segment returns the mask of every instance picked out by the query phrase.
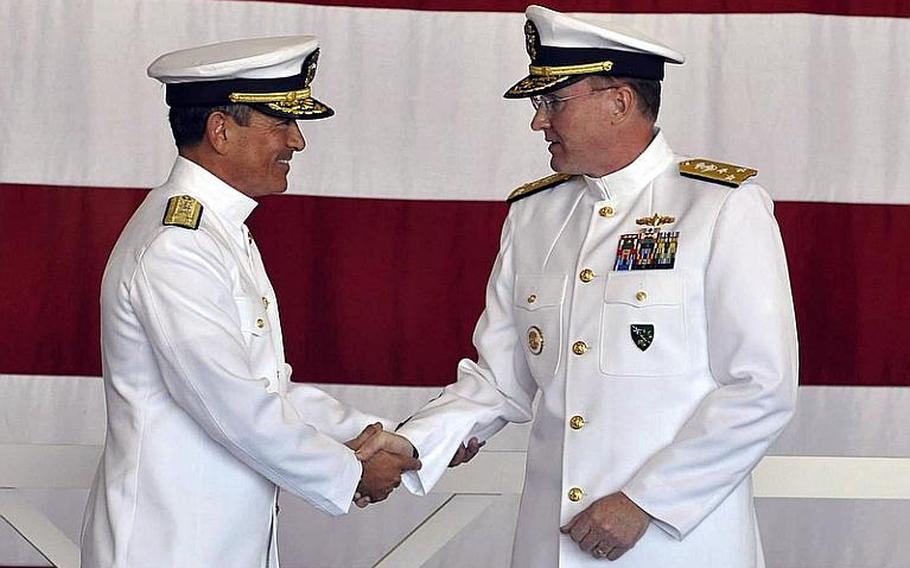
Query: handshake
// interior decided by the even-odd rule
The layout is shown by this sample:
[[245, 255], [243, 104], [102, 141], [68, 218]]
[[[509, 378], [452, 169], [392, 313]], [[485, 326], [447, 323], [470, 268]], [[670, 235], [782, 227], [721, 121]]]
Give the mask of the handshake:
[[[404, 472], [420, 470], [421, 465], [414, 447], [405, 437], [383, 430], [381, 423], [375, 423], [368, 426], [355, 438], [344, 444], [354, 451], [363, 468], [361, 479], [354, 495], [354, 502], [358, 507], [363, 508], [370, 504], [384, 500], [401, 482], [401, 476]], [[473, 437], [466, 445], [462, 444], [451, 460], [449, 467], [453, 467], [471, 460], [483, 444]]]

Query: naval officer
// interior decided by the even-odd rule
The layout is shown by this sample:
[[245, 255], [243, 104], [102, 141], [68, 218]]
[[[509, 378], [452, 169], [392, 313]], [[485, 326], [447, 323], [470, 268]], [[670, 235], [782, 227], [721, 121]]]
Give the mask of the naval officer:
[[279, 486], [333, 516], [347, 512], [352, 501], [381, 501], [400, 481], [401, 471], [420, 467], [405, 442], [405, 456], [383, 452], [372, 456], [354, 454], [366, 439], [392, 439], [378, 419], [346, 406], [314, 387], [290, 384], [291, 368], [285, 360], [278, 303], [255, 242], [245, 223], [261, 197], [285, 191], [292, 156], [306, 145], [296, 121], [330, 117], [334, 112], [311, 94], [319, 50], [313, 35], [242, 40], [179, 51], [159, 57], [147, 71], [165, 84], [170, 123], [179, 153], [167, 182], [149, 193], [121, 234], [104, 273], [101, 296], [103, 369], [108, 421], [104, 451], [87, 506], [82, 535], [82, 568], [152, 568], [277, 567], [277, 494]]
[[[526, 46], [531, 62], [528, 74], [505, 93], [507, 99], [529, 98], [535, 112], [530, 126], [547, 140], [555, 174], [515, 190], [486, 292], [486, 305], [473, 336], [479, 360], [462, 360], [456, 380], [398, 430], [418, 448], [424, 469], [405, 475], [405, 484], [419, 494], [430, 490], [464, 441], [487, 439], [509, 422], [533, 421], [513, 556], [514, 568], [587, 567], [610, 560], [620, 568], [756, 568], [764, 565], [754, 513], [750, 473], [793, 414], [797, 381], [797, 340], [785, 255], [768, 193], [754, 180], [755, 169], [710, 160], [692, 158], [673, 152], [656, 123], [665, 64], [682, 64], [683, 54], [636, 33], [531, 5], [526, 11]], [[531, 403], [539, 392], [542, 397], [534, 417]]]

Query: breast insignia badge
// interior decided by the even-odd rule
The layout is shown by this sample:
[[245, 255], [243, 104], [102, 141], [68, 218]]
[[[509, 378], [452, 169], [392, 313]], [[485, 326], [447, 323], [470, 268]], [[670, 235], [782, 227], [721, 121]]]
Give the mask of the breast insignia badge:
[[654, 324], [631, 324], [630, 329], [630, 334], [633, 342], [641, 351], [645, 351], [652, 345], [654, 338]]
[[667, 215], [662, 215], [655, 212], [653, 215], [636, 219], [636, 225], [655, 228], [659, 228], [663, 225], [671, 224], [675, 222], [675, 217]]
[[169, 198], [163, 221], [163, 225], [170, 226], [176, 226], [188, 229], [195, 230], [198, 228], [203, 210], [202, 204], [192, 197], [187, 195], [180, 195]]
[[637, 233], [621, 234], [613, 269], [619, 271], [664, 269], [674, 269], [676, 254], [678, 250], [679, 231], [661, 231], [661, 226], [675, 223], [675, 217], [655, 213], [652, 215], [636, 219], [636, 225], [642, 226]]

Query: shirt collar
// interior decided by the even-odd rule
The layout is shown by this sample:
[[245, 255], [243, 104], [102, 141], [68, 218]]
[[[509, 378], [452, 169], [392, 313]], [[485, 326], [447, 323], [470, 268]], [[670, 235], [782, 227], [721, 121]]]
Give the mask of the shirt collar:
[[188, 194], [198, 199], [208, 210], [225, 219], [241, 227], [257, 205], [256, 201], [237, 190], [201, 166], [192, 161], [178, 155], [168, 179], [168, 184], [175, 188], [171, 191], [175, 194]]
[[673, 153], [661, 131], [657, 129], [654, 138], [648, 146], [633, 162], [621, 169], [599, 178], [584, 176], [588, 188], [602, 199], [612, 199], [624, 194], [638, 191], [648, 184], [673, 161]]

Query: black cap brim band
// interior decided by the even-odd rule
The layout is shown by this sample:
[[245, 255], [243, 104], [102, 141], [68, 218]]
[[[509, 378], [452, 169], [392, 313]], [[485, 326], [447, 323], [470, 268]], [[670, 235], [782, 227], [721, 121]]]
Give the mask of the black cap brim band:
[[663, 80], [665, 58], [656, 55], [611, 49], [593, 48], [569, 48], [545, 46], [541, 46], [537, 58], [532, 62], [531, 66], [540, 68], [557, 67], [568, 67], [609, 62], [609, 74], [619, 76], [655, 80]]
[[581, 48], [566, 48], [547, 46], [539, 46], [535, 59], [531, 62], [531, 73], [513, 86], [504, 94], [505, 98], [516, 99], [549, 93], [574, 83], [588, 76], [599, 75], [657, 80], [663, 80], [665, 59], [655, 55], [607, 49]]
[[295, 76], [272, 79], [232, 79], [209, 81], [199, 81], [168, 84], [166, 90], [166, 102], [170, 107], [203, 106], [214, 106], [232, 104], [229, 98], [232, 92], [277, 92], [301, 90], [305, 88], [306, 75], [302, 73]]
[[[166, 101], [170, 107], [207, 107], [237, 104], [230, 96], [236, 93], [291, 93], [305, 88], [307, 79], [306, 72], [295, 76], [272, 79], [236, 79], [167, 84]], [[282, 100], [271, 102], [243, 102], [263, 113], [282, 118], [291, 118], [297, 120], [310, 120], [334, 116], [334, 111], [322, 102], [309, 96], [289, 101]]]

